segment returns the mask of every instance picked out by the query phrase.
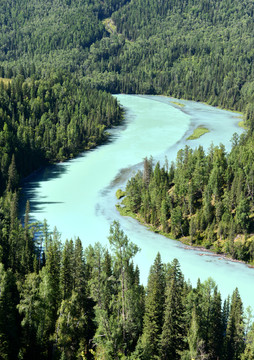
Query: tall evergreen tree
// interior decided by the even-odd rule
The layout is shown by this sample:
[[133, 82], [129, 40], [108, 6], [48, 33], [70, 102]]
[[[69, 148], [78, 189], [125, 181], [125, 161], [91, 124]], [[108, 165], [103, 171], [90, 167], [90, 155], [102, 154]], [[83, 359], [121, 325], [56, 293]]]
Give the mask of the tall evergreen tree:
[[18, 355], [19, 345], [20, 340], [19, 333], [19, 325], [17, 307], [19, 294], [17, 289], [15, 276], [9, 268], [6, 272], [4, 269], [3, 264], [0, 263], [0, 349], [1, 351], [0, 356], [4, 359], [13, 360], [17, 359]]
[[74, 273], [74, 247], [73, 242], [71, 239], [70, 241], [66, 240], [65, 245], [62, 252], [61, 261], [60, 276], [60, 280], [61, 298], [64, 300], [70, 297], [71, 297], [72, 292], [74, 283], [73, 271]]
[[13, 153], [11, 163], [9, 167], [8, 173], [8, 177], [7, 190], [8, 191], [14, 192], [17, 188], [19, 182], [19, 178], [18, 173], [16, 168], [15, 157]]
[[39, 294], [39, 285], [41, 280], [40, 276], [35, 273], [30, 273], [26, 275], [24, 283], [22, 285], [20, 292], [20, 301], [18, 305], [18, 310], [22, 317], [21, 326], [22, 326], [21, 341], [21, 345], [20, 354], [26, 359], [32, 359], [39, 355], [42, 349], [40, 347], [41, 340], [38, 336], [38, 330], [41, 319], [43, 306], [41, 298]]
[[147, 293], [145, 301], [144, 327], [140, 345], [139, 345], [142, 349], [142, 359], [156, 359], [159, 355], [160, 339], [162, 331], [163, 323], [164, 312], [165, 292], [165, 270], [163, 265], [161, 261], [161, 257], [159, 253], [158, 253], [152, 266], [150, 270], [147, 287]]
[[238, 289], [236, 288], [233, 293], [231, 303], [229, 315], [226, 332], [225, 342], [225, 346], [224, 355], [226, 360], [236, 360], [240, 359], [241, 354], [244, 350], [245, 345], [244, 342], [244, 337], [243, 314], [243, 306], [241, 298]]
[[250, 330], [247, 334], [246, 342], [246, 346], [243, 354], [241, 355], [240, 359], [243, 360], [250, 360], [254, 359], [254, 324], [252, 324], [252, 326]]
[[130, 315], [131, 315], [130, 303], [128, 301], [128, 293], [130, 290], [130, 286], [128, 270], [132, 259], [140, 249], [134, 243], [130, 242], [128, 238], [120, 228], [120, 224], [118, 222], [114, 221], [110, 228], [109, 242], [114, 255], [115, 265], [115, 270], [119, 277], [120, 287], [118, 291], [118, 295], [120, 300], [119, 306], [119, 310], [121, 313], [120, 323], [122, 328], [123, 351], [126, 355], [128, 351], [128, 345], [127, 341], [131, 334], [128, 334], [128, 323], [134, 320]]
[[180, 265], [177, 259], [174, 259], [170, 267], [169, 273], [169, 277], [167, 280], [165, 295], [165, 307], [164, 318], [161, 337], [160, 344], [160, 359], [180, 359], [180, 351], [182, 351], [184, 347], [185, 329], [184, 309], [183, 300], [184, 283], [183, 276], [180, 269]]

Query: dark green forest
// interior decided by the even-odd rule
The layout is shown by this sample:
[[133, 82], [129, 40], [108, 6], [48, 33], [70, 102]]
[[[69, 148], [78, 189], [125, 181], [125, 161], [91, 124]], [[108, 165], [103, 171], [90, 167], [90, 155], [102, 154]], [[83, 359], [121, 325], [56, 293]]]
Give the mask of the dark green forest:
[[168, 161], [162, 166], [158, 162], [154, 167], [152, 158], [144, 160], [144, 169], [129, 180], [126, 186], [126, 191], [121, 194], [126, 195], [118, 209], [125, 215], [133, 215], [145, 224], [151, 225], [155, 231], [159, 231], [174, 238], [179, 238], [187, 244], [201, 246], [219, 253], [229, 254], [232, 258], [248, 262], [254, 264], [254, 240], [253, 236], [254, 226], [253, 218], [254, 206], [253, 198], [254, 184], [253, 143], [253, 135], [243, 135], [240, 139], [235, 133], [231, 152], [227, 154], [223, 145], [215, 146], [211, 145], [207, 155], [201, 146], [194, 150], [187, 146], [178, 152], [176, 160], [169, 166]]
[[206, 102], [212, 105], [243, 112], [248, 131], [241, 138], [233, 137], [231, 153], [227, 154], [223, 146], [211, 147], [208, 154], [200, 147], [194, 151], [187, 147], [179, 152], [175, 163], [153, 166], [152, 160], [145, 159], [143, 173], [139, 172], [127, 185], [125, 205], [133, 213], [156, 229], [194, 245], [200, 245], [250, 263], [254, 262], [253, 213], [254, 180], [253, 175], [254, 83], [253, 63], [254, 51], [254, 3], [250, 0], [186, 0], [182, 1], [126, 0], [18, 0], [8, 1], [0, 0], [0, 289], [0, 359], [60, 359], [170, 359], [252, 360], [254, 356], [254, 330], [250, 314], [244, 310], [238, 289], [224, 302], [212, 278], [193, 287], [184, 278], [177, 260], [165, 265], [158, 254], [151, 267], [147, 287], [140, 284], [138, 267], [133, 266], [133, 258], [139, 249], [126, 236], [115, 221], [109, 229], [109, 249], [97, 244], [84, 249], [79, 238], [61, 243], [59, 232], [49, 230], [47, 224], [30, 224], [28, 202], [23, 225], [18, 217], [19, 190], [23, 179], [42, 166], [71, 158], [84, 151], [108, 140], [107, 129], [120, 123], [124, 112], [110, 93], [160, 94]]
[[168, 359], [237, 359], [248, 360], [253, 359], [253, 347], [254, 329], [251, 325], [248, 313], [244, 316], [243, 305], [237, 289], [223, 302], [214, 280], [209, 279], [202, 283], [199, 280], [195, 288], [184, 279], [179, 262], [175, 259], [169, 264], [162, 263], [159, 252], [151, 266], [146, 290], [139, 282], [139, 268], [133, 264], [133, 258], [139, 250], [125, 235], [116, 221], [111, 225], [109, 238], [110, 251], [98, 243], [83, 250], [81, 242], [79, 238], [61, 243], [57, 231], [50, 233], [45, 222], [38, 235], [39, 243], [35, 244], [33, 238], [35, 229], [29, 226], [27, 217], [23, 232], [23, 239], [27, 246], [22, 258], [16, 258], [16, 270], [11, 262], [0, 266], [0, 353], [2, 359]]
[[[68, 0], [60, 2], [56, 1], [21, 0], [10, 2], [1, 1], [0, 8], [2, 30], [0, 40], [0, 76], [9, 77], [13, 74], [22, 73], [25, 77], [34, 72], [43, 72], [47, 69], [65, 69], [85, 78], [88, 85], [114, 93], [133, 93], [162, 94], [199, 101], [206, 101], [210, 104], [252, 113], [253, 109], [254, 76], [253, 71], [253, 17], [254, 5], [252, 1], [244, 0], [240, 2], [236, 0], [188, 0], [182, 1], [168, 0], [164, 1], [142, 0], [126, 1], [106, 0], [102, 2], [94, 0]], [[104, 19], [110, 19], [114, 25], [109, 29], [105, 24]]]
[[38, 79], [35, 75], [26, 79], [21, 74], [7, 82], [0, 82], [0, 154], [1, 158], [0, 171], [0, 192], [2, 194], [7, 185], [7, 190], [15, 190], [18, 185], [18, 180], [28, 175], [40, 166], [49, 162], [60, 161], [71, 158], [86, 149], [96, 146], [107, 139], [106, 129], [120, 122], [122, 117], [122, 111], [114, 98], [108, 93], [89, 88], [69, 74], [60, 72], [48, 73]]

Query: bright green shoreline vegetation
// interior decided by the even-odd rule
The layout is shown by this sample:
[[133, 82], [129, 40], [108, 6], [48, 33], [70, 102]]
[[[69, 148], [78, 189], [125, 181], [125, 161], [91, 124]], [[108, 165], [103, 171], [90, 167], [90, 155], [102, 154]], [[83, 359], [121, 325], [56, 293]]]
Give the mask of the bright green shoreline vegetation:
[[[150, 231], [164, 236], [171, 240], [179, 241], [183, 244], [195, 249], [208, 252], [212, 255], [219, 255], [232, 261], [238, 261], [236, 262], [247, 263], [244, 261], [235, 259], [230, 255], [223, 251], [221, 247], [221, 243], [218, 247], [216, 243], [212, 248], [207, 244], [200, 244], [193, 242], [192, 236], [185, 236], [177, 238], [173, 233], [168, 233], [162, 230], [161, 226], [157, 227], [149, 223], [146, 223], [143, 217], [139, 214], [132, 212], [128, 207], [124, 205], [124, 198], [121, 204], [116, 204], [116, 208], [121, 216], [127, 216], [132, 218], [136, 220]], [[248, 262], [249, 267], [254, 267], [254, 260]], [[254, 241], [254, 237], [252, 236], [246, 241], [249, 242]], [[244, 238], [239, 236], [239, 242], [244, 242]]]
[[125, 196], [125, 192], [123, 190], [119, 189], [116, 191], [116, 196], [118, 200], [124, 197]]
[[185, 105], [179, 102], [173, 101], [171, 101], [171, 103], [179, 107], [185, 107]]
[[247, 122], [243, 120], [238, 122], [238, 126], [246, 130], [248, 129], [248, 127], [246, 123]]
[[206, 133], [210, 132], [210, 130], [204, 127], [200, 127], [196, 128], [193, 132], [193, 134], [188, 137], [187, 140], [194, 140], [199, 138]]

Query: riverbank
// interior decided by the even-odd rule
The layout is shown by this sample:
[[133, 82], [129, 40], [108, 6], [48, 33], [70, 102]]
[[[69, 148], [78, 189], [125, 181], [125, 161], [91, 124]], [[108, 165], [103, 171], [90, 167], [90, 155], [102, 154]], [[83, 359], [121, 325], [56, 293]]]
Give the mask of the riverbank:
[[[128, 216], [138, 221], [141, 225], [145, 226], [148, 230], [154, 233], [159, 234], [171, 240], [178, 241], [185, 245], [185, 249], [205, 252], [207, 255], [212, 256], [237, 263], [246, 265], [250, 268], [254, 268], [254, 264], [250, 263], [237, 259], [232, 258], [231, 256], [225, 253], [216, 252], [216, 251], [212, 249], [208, 249], [204, 246], [191, 243], [190, 237], [185, 237], [175, 238], [171, 233], [167, 233], [156, 227], [151, 224], [146, 223], [142, 217], [138, 214], [132, 212], [124, 205], [116, 204], [116, 208], [121, 216]], [[202, 256], [205, 254], [201, 253], [198, 255]], [[124, 193], [121, 189], [122, 194]]]
[[[222, 298], [225, 299], [237, 286], [242, 295], [243, 303], [254, 308], [254, 294], [249, 285], [254, 282], [254, 271], [246, 266], [238, 263], [225, 260], [220, 260], [215, 256], [200, 256], [201, 250], [187, 251], [184, 245], [177, 241], [170, 240], [142, 226], [134, 218], [120, 216], [115, 207], [117, 201], [115, 195], [118, 188], [124, 189], [126, 183], [133, 173], [139, 171], [143, 166], [143, 158], [151, 155], [162, 164], [166, 155], [169, 162], [175, 160], [177, 151], [186, 145], [186, 137], [191, 134], [190, 125], [192, 129], [200, 125], [208, 126], [212, 124], [212, 131], [194, 142], [189, 142], [189, 146], [197, 147], [197, 143], [202, 145], [205, 149], [209, 148], [211, 140], [217, 147], [223, 140], [229, 150], [231, 145], [230, 140], [234, 132], [242, 132], [236, 126], [231, 114], [204, 106], [199, 103], [187, 102], [182, 111], [176, 111], [167, 98], [126, 95], [117, 96], [125, 112], [125, 118], [124, 123], [110, 130], [111, 136], [107, 144], [86, 152], [74, 159], [48, 167], [30, 183], [26, 183], [22, 191], [24, 202], [24, 209], [22, 215], [25, 211], [26, 200], [30, 200], [31, 211], [30, 216], [32, 221], [42, 221], [46, 219], [50, 230], [57, 228], [61, 233], [62, 240], [80, 237], [84, 249], [98, 242], [107, 247], [110, 224], [115, 220], [119, 222], [121, 227], [130, 240], [138, 246], [141, 250], [134, 259], [134, 264], [139, 266], [140, 272], [140, 281], [146, 287], [150, 267], [159, 251], [163, 262], [171, 262], [175, 257], [179, 260], [183, 273], [193, 286], [199, 277], [203, 282], [211, 276], [222, 291]], [[185, 116], [184, 111], [188, 111], [192, 118]], [[189, 135], [185, 135], [189, 129]]]

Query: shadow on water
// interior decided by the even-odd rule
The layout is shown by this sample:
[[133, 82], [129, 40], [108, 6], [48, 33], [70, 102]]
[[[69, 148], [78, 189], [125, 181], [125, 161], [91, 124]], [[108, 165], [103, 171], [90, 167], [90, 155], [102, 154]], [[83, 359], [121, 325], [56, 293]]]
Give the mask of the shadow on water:
[[39, 184], [40, 182], [53, 180], [58, 178], [67, 173], [68, 173], [68, 162], [62, 164], [61, 163], [57, 164], [49, 165], [36, 171], [27, 178], [23, 180], [22, 184], [22, 189], [20, 194], [19, 203], [19, 216], [23, 222], [27, 199], [30, 204], [30, 212], [38, 212], [42, 211], [43, 207], [48, 204], [59, 204], [62, 202], [43, 201], [43, 197], [39, 201], [36, 193], [36, 189], [38, 189], [40, 185]]
[[[68, 173], [72, 161], [82, 161], [82, 158], [89, 155], [91, 152], [96, 151], [102, 146], [106, 146], [111, 144], [119, 138], [119, 134], [126, 129], [129, 121], [124, 118], [120, 125], [107, 129], [109, 136], [105, 139], [104, 143], [99, 145], [95, 147], [80, 153], [73, 159], [67, 160], [63, 163], [52, 164], [41, 168], [33, 173], [23, 180], [21, 184], [22, 188], [20, 193], [19, 204], [19, 217], [23, 222], [25, 211], [27, 199], [30, 203], [30, 211], [38, 213], [43, 211], [44, 206], [50, 204], [60, 204], [64, 202], [53, 202], [43, 201], [43, 197], [38, 200], [38, 196], [35, 191], [40, 187], [40, 182], [55, 180]], [[128, 109], [124, 109], [125, 113], [129, 112]], [[36, 220], [35, 218], [30, 220]]]

